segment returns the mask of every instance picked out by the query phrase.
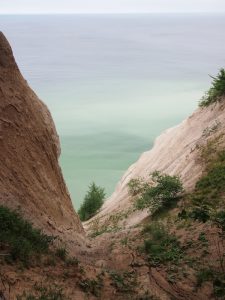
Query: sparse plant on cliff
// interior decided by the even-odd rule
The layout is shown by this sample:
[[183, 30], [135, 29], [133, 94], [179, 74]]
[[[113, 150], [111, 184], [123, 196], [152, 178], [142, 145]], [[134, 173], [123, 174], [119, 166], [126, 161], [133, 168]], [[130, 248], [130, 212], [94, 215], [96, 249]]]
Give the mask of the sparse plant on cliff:
[[224, 208], [225, 178], [225, 151], [220, 151], [213, 154], [213, 159], [208, 161], [205, 172], [196, 184], [195, 189], [189, 196], [190, 200], [190, 205], [189, 209], [185, 210], [185, 209], [179, 213], [179, 217], [184, 218], [191, 218], [199, 221], [204, 223], [210, 220], [224, 232], [225, 232], [225, 215]]
[[99, 297], [101, 294], [101, 290], [103, 287], [104, 286], [103, 281], [103, 273], [102, 275], [101, 273], [97, 275], [95, 279], [84, 279], [79, 283], [80, 287], [85, 293], [94, 295], [95, 297]]
[[178, 176], [172, 176], [155, 171], [151, 174], [151, 178], [153, 183], [147, 187], [145, 187], [144, 191], [141, 195], [137, 200], [135, 204], [136, 208], [139, 209], [149, 208], [152, 215], [156, 214], [161, 211], [169, 208], [178, 200], [180, 195], [183, 190], [182, 184]]
[[79, 210], [78, 213], [80, 217], [81, 221], [85, 221], [89, 219], [95, 215], [96, 213], [101, 207], [104, 201], [105, 196], [105, 192], [104, 189], [98, 186], [94, 183], [92, 183], [89, 187], [89, 189], [84, 199], [84, 201]]
[[48, 250], [50, 242], [52, 241], [52, 237], [50, 237], [42, 233], [40, 230], [33, 228], [32, 224], [27, 221], [23, 219], [19, 212], [10, 210], [9, 208], [0, 205], [0, 241], [3, 250], [9, 251], [8, 260], [14, 261], [18, 260], [22, 261], [25, 265], [28, 263], [31, 256], [39, 254], [44, 253]]
[[181, 259], [183, 255], [183, 251], [182, 250], [179, 242], [175, 235], [168, 233], [165, 227], [161, 224], [156, 222], [146, 226], [143, 231], [145, 237], [149, 237], [144, 241], [144, 249], [148, 257], [149, 262], [153, 266], [157, 266], [161, 264], [165, 264], [168, 262], [172, 262], [177, 263], [179, 259]]
[[63, 260], [66, 261], [67, 255], [68, 254], [66, 248], [62, 247], [60, 247], [56, 249], [56, 253], [55, 253], [57, 257], [58, 257]]
[[225, 69], [221, 68], [216, 78], [211, 76], [213, 80], [212, 82], [212, 86], [211, 87], [202, 98], [199, 104], [200, 107], [206, 107], [215, 102], [219, 101], [221, 98], [221, 97], [225, 95]]

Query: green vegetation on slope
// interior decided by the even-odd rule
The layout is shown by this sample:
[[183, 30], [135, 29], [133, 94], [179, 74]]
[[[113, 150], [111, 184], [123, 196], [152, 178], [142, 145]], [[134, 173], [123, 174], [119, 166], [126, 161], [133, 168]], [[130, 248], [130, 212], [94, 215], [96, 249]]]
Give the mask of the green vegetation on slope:
[[19, 212], [11, 210], [8, 208], [0, 205], [0, 244], [1, 250], [5, 250], [7, 259], [13, 261], [19, 260], [26, 264], [28, 263], [32, 255], [39, 255], [43, 253], [46, 253], [53, 238], [42, 233], [40, 230], [33, 228], [32, 224], [27, 221], [23, 219]]
[[183, 190], [182, 184], [178, 176], [172, 176], [155, 171], [151, 175], [151, 179], [152, 183], [150, 184], [139, 178], [133, 179], [128, 183], [129, 190], [132, 196], [138, 196], [134, 206], [138, 209], [142, 209], [149, 208], [151, 214], [155, 216], [161, 212], [169, 209], [174, 206], [179, 199], [181, 194]]
[[144, 242], [144, 249], [148, 256], [149, 261], [151, 265], [155, 267], [161, 264], [164, 264], [168, 262], [172, 262], [175, 264], [182, 258], [183, 254], [180, 244], [178, 240], [175, 235], [169, 234], [165, 228], [164, 225], [156, 222], [152, 222], [152, 223], [148, 225], [144, 228], [143, 233], [148, 237]]
[[17, 300], [66, 300], [67, 298], [63, 293], [62, 289], [57, 286], [45, 287], [47, 286], [39, 285], [35, 284], [34, 289], [34, 293], [28, 293], [28, 294], [24, 292], [23, 295], [19, 296], [17, 296]]
[[206, 222], [210, 220], [221, 229], [225, 232], [225, 202], [224, 198], [225, 190], [225, 150], [217, 152], [219, 153], [214, 154], [214, 159], [207, 164], [205, 173], [199, 180], [196, 184], [195, 190], [190, 196], [190, 201], [189, 208], [184, 210], [180, 213], [180, 217], [185, 218], [190, 217], [201, 222]]
[[216, 77], [212, 77], [213, 79], [211, 88], [210, 88], [202, 98], [199, 104], [200, 107], [206, 107], [213, 103], [214, 103], [220, 100], [221, 97], [225, 95], [225, 69], [222, 68]]
[[94, 183], [92, 183], [89, 187], [89, 189], [84, 199], [84, 201], [79, 210], [78, 213], [80, 217], [81, 221], [85, 221], [89, 219], [94, 216], [101, 207], [104, 201], [105, 196], [105, 192], [104, 189], [98, 186]]

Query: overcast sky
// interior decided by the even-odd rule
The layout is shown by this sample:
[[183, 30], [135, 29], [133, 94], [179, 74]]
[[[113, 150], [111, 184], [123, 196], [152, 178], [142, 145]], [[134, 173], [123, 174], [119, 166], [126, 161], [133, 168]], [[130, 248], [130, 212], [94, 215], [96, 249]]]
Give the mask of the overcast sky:
[[0, 13], [120, 13], [163, 12], [225, 12], [225, 0], [0, 0]]

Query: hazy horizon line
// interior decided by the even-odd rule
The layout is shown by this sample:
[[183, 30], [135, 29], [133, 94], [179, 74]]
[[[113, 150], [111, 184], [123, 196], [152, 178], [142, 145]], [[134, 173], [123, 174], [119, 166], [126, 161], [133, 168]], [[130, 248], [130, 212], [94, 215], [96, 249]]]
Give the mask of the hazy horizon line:
[[152, 12], [26, 12], [22, 13], [6, 12], [0, 12], [0, 15], [108, 15], [112, 14], [117, 15], [136, 14], [141, 14], [145, 15], [150, 14], [225, 14], [225, 11], [177, 11], [165, 12], [159, 11], [156, 11]]

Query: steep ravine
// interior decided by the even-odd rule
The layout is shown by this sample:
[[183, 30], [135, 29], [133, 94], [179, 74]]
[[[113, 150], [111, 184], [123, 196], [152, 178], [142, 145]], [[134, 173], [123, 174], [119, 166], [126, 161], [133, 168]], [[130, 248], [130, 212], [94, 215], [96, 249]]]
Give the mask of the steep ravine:
[[[137, 163], [131, 166], [119, 183], [115, 192], [105, 203], [102, 209], [95, 217], [85, 224], [86, 233], [72, 205], [58, 162], [60, 151], [59, 139], [49, 111], [30, 88], [17, 67], [11, 48], [4, 35], [0, 34], [0, 204], [19, 211], [21, 215], [46, 233], [60, 238], [45, 251], [38, 253], [35, 246], [31, 255], [25, 260], [11, 251], [10, 236], [4, 236], [4, 229], [11, 228], [11, 223], [1, 226], [0, 237], [0, 300], [85, 300], [90, 299], [115, 300], [190, 300], [225, 299], [224, 256], [225, 251], [224, 234], [214, 219], [214, 215], [204, 222], [187, 215], [184, 219], [178, 215], [185, 209], [196, 209], [192, 201], [194, 193], [202, 197], [201, 191], [195, 189], [196, 182], [212, 168], [220, 166], [218, 175], [223, 184], [208, 192], [203, 190], [203, 196], [209, 199], [212, 194], [217, 196], [217, 207], [211, 200], [210, 207], [225, 211], [225, 177], [223, 176], [225, 168], [225, 153], [219, 153], [225, 149], [225, 99], [206, 108], [199, 109], [190, 117], [179, 125], [166, 131], [157, 139], [153, 148], [141, 156]], [[167, 211], [166, 215], [160, 217], [156, 222], [147, 211], [133, 211], [133, 199], [128, 192], [127, 184], [131, 178], [142, 177], [147, 178], [148, 174], [156, 169], [171, 175], [179, 175], [183, 183], [185, 191], [176, 207]], [[24, 253], [23, 245], [17, 244], [17, 235], [13, 241], [17, 251]], [[19, 240], [24, 242], [23, 229]], [[25, 237], [30, 232], [25, 225]], [[17, 233], [17, 228], [12, 229]]]

